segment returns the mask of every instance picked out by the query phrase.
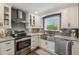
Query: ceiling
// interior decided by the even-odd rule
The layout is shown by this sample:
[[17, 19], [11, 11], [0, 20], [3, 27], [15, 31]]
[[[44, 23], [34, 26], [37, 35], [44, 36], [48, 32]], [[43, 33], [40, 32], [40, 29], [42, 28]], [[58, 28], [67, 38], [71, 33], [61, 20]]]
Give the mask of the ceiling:
[[17, 8], [21, 9], [25, 11], [27, 11], [31, 13], [35, 13], [35, 12], [39, 15], [43, 15], [44, 14], [48, 11], [51, 10], [49, 11], [54, 10], [66, 7], [73, 5], [75, 5], [75, 3], [9, 3], [7, 4]]

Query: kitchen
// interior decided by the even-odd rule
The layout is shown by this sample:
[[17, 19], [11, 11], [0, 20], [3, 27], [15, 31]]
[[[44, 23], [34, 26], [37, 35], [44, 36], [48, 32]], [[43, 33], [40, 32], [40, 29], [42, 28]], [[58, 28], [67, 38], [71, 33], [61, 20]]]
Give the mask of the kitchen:
[[78, 3], [65, 3], [67, 4], [61, 3], [54, 3], [56, 4], [52, 3], [0, 3], [0, 19], [1, 17], [0, 22], [0, 55], [79, 55], [79, 15], [78, 17], [79, 13], [79, 7]]

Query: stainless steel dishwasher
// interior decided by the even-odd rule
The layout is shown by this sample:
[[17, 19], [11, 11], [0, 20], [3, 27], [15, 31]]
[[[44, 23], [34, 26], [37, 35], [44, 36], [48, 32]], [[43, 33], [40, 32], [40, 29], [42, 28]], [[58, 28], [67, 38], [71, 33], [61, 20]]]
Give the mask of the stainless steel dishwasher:
[[56, 36], [55, 41], [55, 53], [59, 55], [71, 55], [72, 53], [72, 42], [63, 38], [57, 38]]

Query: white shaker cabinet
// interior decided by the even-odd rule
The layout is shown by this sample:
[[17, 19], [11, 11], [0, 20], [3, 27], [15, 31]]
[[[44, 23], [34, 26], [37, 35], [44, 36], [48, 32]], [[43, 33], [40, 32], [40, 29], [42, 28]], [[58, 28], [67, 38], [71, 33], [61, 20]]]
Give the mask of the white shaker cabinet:
[[73, 6], [65, 8], [61, 11], [61, 28], [78, 28], [79, 24], [78, 26], [78, 5], [74, 6]]
[[40, 47], [44, 49], [47, 49], [47, 41], [42, 39], [40, 39]]
[[36, 16], [35, 23], [35, 27], [38, 28], [43, 28], [43, 21], [41, 17], [40, 16]]
[[37, 48], [38, 46], [38, 39], [39, 39], [37, 35], [32, 35], [31, 42], [31, 50], [33, 50]]
[[52, 42], [50, 41], [46, 41], [48, 40], [41, 39], [40, 42], [40, 47], [51, 53], [55, 53], [55, 44], [52, 40]]
[[75, 41], [74, 40], [72, 47], [72, 55], [79, 55], [79, 42]]
[[1, 42], [0, 45], [0, 55], [14, 55], [14, 40], [10, 40], [12, 41]]
[[28, 27], [35, 28], [43, 28], [43, 21], [41, 17], [37, 15], [33, 14], [28, 14], [28, 20], [27, 20], [29, 24]]
[[52, 40], [52, 43], [51, 41], [47, 41], [47, 50], [52, 53], [55, 53], [55, 44]]
[[0, 23], [2, 23], [2, 25], [6, 28], [11, 28], [11, 6], [10, 6], [6, 4], [0, 4]]
[[4, 5], [0, 4], [0, 24], [4, 25], [3, 24], [4, 20], [2, 19], [4, 19], [3, 10], [3, 6]]

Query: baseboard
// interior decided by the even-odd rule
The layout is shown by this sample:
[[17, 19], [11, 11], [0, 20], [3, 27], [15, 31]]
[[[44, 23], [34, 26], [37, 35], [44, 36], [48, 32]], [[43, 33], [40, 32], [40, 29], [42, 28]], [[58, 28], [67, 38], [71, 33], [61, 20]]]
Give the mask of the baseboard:
[[41, 49], [47, 52], [51, 55], [58, 55], [56, 53], [52, 53], [41, 47], [38, 47]]
[[35, 49], [31, 51], [31, 52], [35, 51], [39, 49], [39, 47], [36, 47]]

